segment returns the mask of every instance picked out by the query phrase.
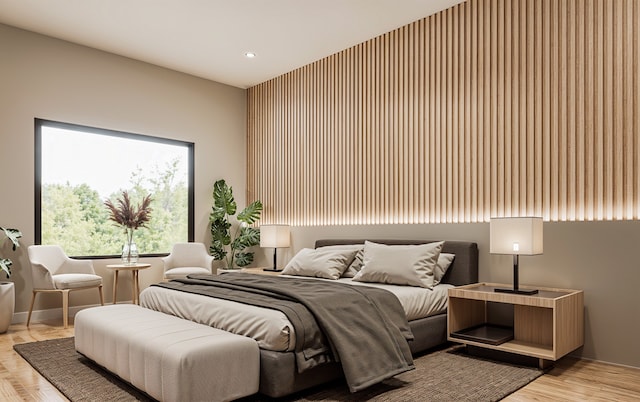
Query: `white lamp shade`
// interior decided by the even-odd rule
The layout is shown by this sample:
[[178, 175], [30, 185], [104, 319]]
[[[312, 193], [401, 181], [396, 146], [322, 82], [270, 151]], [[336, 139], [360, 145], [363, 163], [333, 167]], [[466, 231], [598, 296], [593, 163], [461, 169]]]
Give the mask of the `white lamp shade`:
[[261, 225], [260, 228], [260, 246], [263, 247], [273, 247], [273, 248], [290, 247], [290, 225]]
[[490, 223], [490, 253], [495, 254], [505, 254], [534, 255], [543, 253], [543, 219], [540, 217], [520, 217], [514, 218], [511, 217], [507, 218], [491, 218]]

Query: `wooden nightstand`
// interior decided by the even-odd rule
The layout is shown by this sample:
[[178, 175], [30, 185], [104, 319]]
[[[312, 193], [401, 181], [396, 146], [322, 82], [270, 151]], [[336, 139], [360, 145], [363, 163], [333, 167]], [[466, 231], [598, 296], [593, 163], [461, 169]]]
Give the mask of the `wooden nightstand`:
[[250, 268], [242, 268], [241, 271], [244, 272], [253, 274], [264, 275], [268, 275], [275, 276], [279, 275], [283, 272], [281, 271], [277, 272], [271, 271], [265, 271], [264, 272], [263, 267], [254, 267]]
[[[540, 293], [533, 295], [524, 295], [493, 292], [496, 287], [508, 288], [510, 285], [485, 283], [479, 283], [448, 289], [448, 340], [465, 344], [538, 358], [542, 368], [546, 360], [556, 361], [584, 344], [584, 316], [583, 291], [575, 290], [547, 288], [538, 288]], [[513, 328], [494, 327], [490, 321], [488, 307], [490, 303], [513, 305]], [[504, 331], [512, 333], [512, 340], [508, 336], [504, 337]], [[483, 338], [484, 334], [494, 335], [494, 328], [497, 335]]]

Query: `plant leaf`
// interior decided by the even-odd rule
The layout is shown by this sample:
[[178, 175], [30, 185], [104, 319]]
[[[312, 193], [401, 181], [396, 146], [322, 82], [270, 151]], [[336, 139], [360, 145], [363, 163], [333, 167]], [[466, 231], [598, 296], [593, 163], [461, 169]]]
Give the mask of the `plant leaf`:
[[235, 254], [236, 259], [236, 263], [239, 267], [243, 267], [249, 265], [254, 259], [254, 253], [252, 252], [243, 253], [245, 252], [240, 252]]
[[231, 237], [230, 232], [231, 224], [224, 219], [217, 219], [211, 222], [211, 229], [210, 229], [213, 241], [219, 241], [223, 245], [229, 245], [231, 242]]
[[227, 254], [227, 253], [224, 249], [224, 247], [221, 242], [217, 241], [213, 241], [209, 249], [210, 254], [214, 257], [215, 260], [221, 260], [225, 258]]
[[225, 258], [227, 254], [227, 251], [225, 251], [225, 247], [231, 243], [231, 238], [229, 230], [231, 226], [224, 218], [220, 219], [217, 219], [211, 222], [211, 228], [210, 228], [212, 239], [211, 245], [209, 249], [210, 253], [214, 258], [216, 260], [221, 260]]
[[12, 261], [8, 259], [0, 259], [0, 271], [4, 272], [6, 273], [8, 279], [11, 275], [11, 273], [10, 266], [12, 265]]
[[237, 250], [241, 251], [246, 248], [254, 246], [259, 244], [260, 240], [260, 233], [259, 229], [251, 227], [242, 227], [239, 234], [233, 241], [231, 245], [232, 250], [236, 251]]
[[19, 244], [18, 239], [22, 237], [22, 233], [17, 229], [9, 228], [4, 228], [0, 227], [0, 228], [8, 238], [12, 241], [13, 245], [12, 248], [14, 252], [18, 246], [19, 248]]
[[252, 203], [239, 213], [237, 217], [238, 221], [244, 222], [248, 224], [252, 224], [260, 219], [261, 212], [263, 208], [261, 201], [257, 200]]
[[222, 219], [226, 215], [234, 215], [237, 209], [237, 205], [233, 197], [232, 188], [228, 186], [224, 180], [219, 180], [214, 183], [214, 188], [213, 193], [214, 203], [212, 215], [213, 219]]

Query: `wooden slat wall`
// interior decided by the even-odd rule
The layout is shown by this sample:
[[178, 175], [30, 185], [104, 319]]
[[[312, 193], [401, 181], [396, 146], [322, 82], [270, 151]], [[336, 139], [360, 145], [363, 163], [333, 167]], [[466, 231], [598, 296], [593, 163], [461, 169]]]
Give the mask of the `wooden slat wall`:
[[640, 76], [640, 3], [636, 0], [472, 0], [248, 89], [248, 200], [261, 199], [265, 205], [262, 222], [298, 225], [481, 222], [495, 216], [541, 216], [550, 221], [639, 219], [640, 213]]

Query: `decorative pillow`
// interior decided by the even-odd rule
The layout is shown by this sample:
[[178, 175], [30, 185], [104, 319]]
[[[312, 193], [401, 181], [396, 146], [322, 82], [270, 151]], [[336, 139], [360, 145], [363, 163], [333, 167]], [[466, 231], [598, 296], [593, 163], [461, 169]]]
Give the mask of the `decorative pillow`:
[[434, 286], [440, 283], [443, 277], [455, 258], [455, 254], [444, 253], [440, 253], [434, 272]]
[[444, 242], [437, 242], [420, 245], [384, 245], [366, 241], [364, 248], [363, 266], [353, 279], [355, 281], [385, 283], [425, 287], [430, 289], [434, 284], [434, 273], [438, 258]]
[[[325, 246], [319, 248], [321, 249], [326, 250], [346, 250], [358, 252], [358, 251], [362, 251], [364, 247], [364, 244], [344, 244], [342, 245], [338, 245]], [[350, 261], [348, 265], [353, 263], [354, 260]]]
[[321, 247], [322, 249], [343, 250], [350, 250], [357, 251], [353, 259], [349, 262], [348, 267], [343, 273], [341, 277], [346, 277], [351, 278], [361, 269], [364, 244], [345, 244], [343, 245], [339, 245], [325, 246]]
[[364, 250], [364, 246], [361, 246], [359, 250], [356, 253], [353, 260], [347, 269], [343, 274], [342, 277], [352, 278], [361, 270], [363, 263]]
[[281, 274], [324, 278], [337, 280], [347, 268], [349, 263], [352, 261], [356, 253], [356, 249], [338, 249], [327, 247], [321, 247], [316, 249], [310, 249], [306, 248], [299, 251], [285, 267]]

